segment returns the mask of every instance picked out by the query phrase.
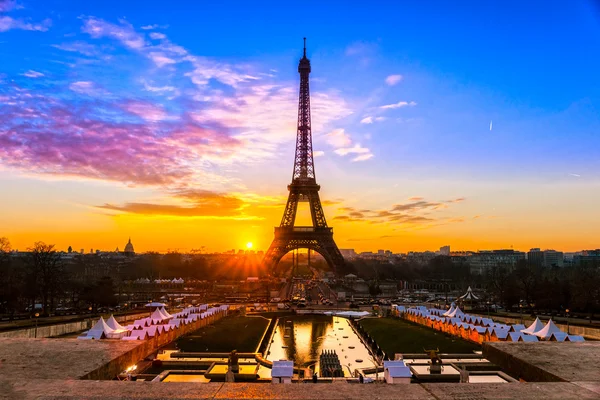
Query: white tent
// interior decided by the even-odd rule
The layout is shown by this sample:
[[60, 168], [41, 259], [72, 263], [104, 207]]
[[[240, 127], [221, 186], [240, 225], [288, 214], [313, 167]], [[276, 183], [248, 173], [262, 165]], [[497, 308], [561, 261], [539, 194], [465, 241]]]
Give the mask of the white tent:
[[107, 325], [114, 330], [121, 330], [126, 329], [126, 328], [119, 324], [116, 320], [112, 314], [109, 319], [106, 322]]
[[166, 319], [173, 318], [173, 316], [166, 311], [165, 307], [163, 307], [159, 309], [160, 313], [163, 314]]
[[557, 333], [562, 333], [562, 332], [554, 323], [554, 322], [550, 319], [546, 325], [540, 330], [536, 332], [534, 332], [534, 335], [540, 338], [546, 339], [550, 338], [552, 334]]
[[525, 330], [525, 326], [521, 324], [515, 324], [510, 327], [510, 332], [523, 332], [521, 331]]
[[160, 311], [157, 307], [151, 315], [150, 318], [154, 324], [159, 323], [167, 319]]
[[543, 323], [538, 319], [540, 318], [536, 318], [536, 319], [528, 328], [521, 331], [522, 333], [531, 335], [540, 330], [544, 327]]
[[579, 335], [568, 335], [568, 340], [572, 342], [581, 342], [585, 341], [584, 337]]
[[465, 315], [463, 311], [457, 306], [453, 311], [452, 313], [448, 314], [448, 317], [453, 318], [460, 318]]
[[460, 296], [460, 299], [465, 300], [478, 300], [479, 298], [473, 294], [471, 287], [469, 286], [466, 293], [462, 296]]
[[108, 326], [101, 316], [98, 321], [91, 329], [81, 336], [82, 339], [86, 338], [99, 339], [104, 339], [110, 334], [114, 332], [114, 330]]
[[443, 314], [443, 316], [448, 316], [452, 313], [453, 313], [456, 307], [455, 303], [453, 302], [452, 301], [450, 309]]

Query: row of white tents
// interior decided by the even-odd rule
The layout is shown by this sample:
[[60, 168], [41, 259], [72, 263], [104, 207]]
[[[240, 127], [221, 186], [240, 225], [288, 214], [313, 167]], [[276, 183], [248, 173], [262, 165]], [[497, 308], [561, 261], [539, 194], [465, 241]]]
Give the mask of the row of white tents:
[[180, 278], [168, 279], [159, 279], [151, 280], [147, 278], [139, 278], [134, 281], [134, 283], [147, 284], [153, 283], [158, 284], [181, 284], [185, 283], [184, 279]]
[[533, 341], [546, 340], [562, 342], [567, 341], [584, 341], [584, 337], [577, 335], [570, 335], [558, 328], [551, 319], [545, 324], [537, 318], [529, 327], [519, 324], [506, 324], [492, 321], [492, 319], [465, 313], [453, 302], [449, 310], [444, 310], [422, 306], [407, 308], [403, 306], [393, 305], [393, 309], [400, 315], [415, 322], [421, 322], [441, 330], [472, 340], [481, 342], [483, 338], [487, 340], [510, 341]]
[[91, 329], [77, 338], [80, 339], [110, 339], [133, 340], [144, 340], [180, 328], [180, 327], [212, 316], [219, 312], [225, 312], [229, 309], [227, 305], [223, 305], [209, 308], [207, 304], [193, 307], [188, 307], [179, 312], [173, 314], [169, 314], [164, 307], [158, 307], [153, 311], [149, 317], [139, 319], [126, 326], [119, 324], [113, 315], [106, 321], [101, 317]]

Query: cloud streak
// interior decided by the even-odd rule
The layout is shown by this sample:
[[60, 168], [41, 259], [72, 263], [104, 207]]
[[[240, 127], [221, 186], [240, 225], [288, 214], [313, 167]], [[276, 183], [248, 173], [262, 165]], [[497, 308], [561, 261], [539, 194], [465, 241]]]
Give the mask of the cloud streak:
[[420, 197], [410, 197], [408, 203], [393, 204], [390, 208], [377, 210], [359, 210], [352, 207], [342, 207], [338, 208], [338, 212], [343, 212], [332, 219], [344, 222], [362, 222], [372, 224], [397, 224], [409, 226], [417, 226], [426, 227], [443, 222], [445, 223], [461, 222], [465, 220], [461, 218], [449, 218], [437, 217], [431, 213], [448, 208], [450, 204], [455, 204], [466, 200], [463, 198], [454, 199], [449, 201], [437, 202], [427, 201]]
[[381, 109], [394, 109], [406, 107], [412, 107], [417, 105], [417, 103], [413, 101], [408, 102], [406, 101], [399, 101], [399, 102], [391, 104], [380, 106]]

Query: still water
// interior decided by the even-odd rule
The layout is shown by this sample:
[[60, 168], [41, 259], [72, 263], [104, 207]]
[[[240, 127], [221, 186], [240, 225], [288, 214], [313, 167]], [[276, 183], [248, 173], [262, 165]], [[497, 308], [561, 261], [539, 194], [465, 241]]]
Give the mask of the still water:
[[371, 355], [354, 332], [347, 319], [338, 317], [319, 315], [301, 315], [281, 318], [274, 334], [267, 359], [272, 361], [279, 360], [293, 360], [296, 367], [310, 368], [319, 374], [319, 356], [323, 350], [335, 350], [340, 360], [345, 376], [352, 376], [352, 372], [356, 369], [372, 367], [373, 363]]

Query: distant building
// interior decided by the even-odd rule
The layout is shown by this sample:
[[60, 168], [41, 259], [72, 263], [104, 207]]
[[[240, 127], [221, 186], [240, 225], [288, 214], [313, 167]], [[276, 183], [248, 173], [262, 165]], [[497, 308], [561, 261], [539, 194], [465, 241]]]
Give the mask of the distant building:
[[377, 252], [377, 254], [381, 256], [385, 255], [385, 250], [383, 249], [379, 249]]
[[578, 266], [600, 266], [600, 248], [595, 250], [585, 250], [580, 254], [573, 256], [573, 265]]
[[444, 246], [440, 247], [439, 254], [443, 256], [450, 256], [450, 246], [448, 245], [446, 246]]
[[549, 268], [554, 266], [559, 267], [564, 267], [564, 257], [563, 253], [553, 250], [547, 250], [541, 251], [540, 248], [532, 248], [527, 254], [527, 259], [529, 264], [535, 266]]
[[124, 249], [124, 253], [129, 254], [135, 254], [134, 248], [131, 242], [131, 241], [130, 237], [129, 240]]
[[340, 249], [340, 251], [342, 255], [345, 259], [352, 259], [357, 257], [357, 254], [354, 249]]
[[468, 258], [470, 269], [472, 274], [477, 274], [481, 275], [487, 272], [491, 268], [497, 265], [515, 266], [519, 260], [525, 260], [526, 256], [525, 252], [521, 252], [510, 249], [500, 249], [502, 250], [483, 251], [479, 251]]

